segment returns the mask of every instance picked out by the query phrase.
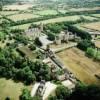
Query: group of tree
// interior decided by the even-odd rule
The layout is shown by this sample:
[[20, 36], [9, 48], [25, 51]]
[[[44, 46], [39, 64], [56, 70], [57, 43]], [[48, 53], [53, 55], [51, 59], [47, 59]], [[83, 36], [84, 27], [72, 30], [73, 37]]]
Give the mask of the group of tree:
[[100, 100], [100, 87], [99, 86], [91, 85], [87, 86], [81, 85], [77, 85], [79, 86], [76, 86], [74, 90], [72, 92], [69, 90], [67, 90], [69, 89], [63, 86], [61, 86], [57, 87], [56, 91], [55, 92], [55, 96], [51, 96], [50, 95], [49, 100]]
[[90, 47], [94, 48], [95, 46], [95, 44], [89, 40], [85, 39], [83, 40], [82, 40], [78, 43], [77, 47], [82, 50], [84, 51], [88, 50], [86, 49]]
[[87, 47], [86, 55], [91, 58], [92, 58], [97, 61], [100, 61], [100, 50], [96, 48], [89, 47], [88, 49]]
[[14, 50], [15, 49], [8, 48], [4, 48], [6, 49], [0, 49], [0, 77], [4, 77], [9, 79], [10, 78], [16, 80], [21, 81], [26, 84], [30, 84], [36, 81], [40, 81], [42, 79], [47, 80], [51, 80], [51, 77], [50, 68], [45, 64], [40, 61], [36, 60], [38, 61], [33, 62], [28, 59], [29, 58], [22, 57], [16, 54]]

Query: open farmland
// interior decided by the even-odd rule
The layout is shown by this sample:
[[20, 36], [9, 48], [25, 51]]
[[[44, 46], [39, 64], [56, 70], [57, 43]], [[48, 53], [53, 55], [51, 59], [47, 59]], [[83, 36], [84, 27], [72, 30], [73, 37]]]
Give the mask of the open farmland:
[[34, 24], [40, 24], [41, 23], [45, 24], [52, 23], [60, 22], [69, 21], [75, 21], [79, 19], [80, 19], [80, 17], [76, 15], [77, 16], [70, 16], [62, 17], [54, 18], [50, 19], [37, 22]]
[[94, 22], [94, 23], [82, 24], [81, 27], [82, 27], [94, 30], [100, 31], [100, 22]]
[[97, 20], [99, 19], [94, 17], [82, 15], [80, 16], [87, 20], [91, 21], [96, 20]]
[[68, 70], [69, 69], [78, 79], [87, 84], [92, 84], [90, 83], [95, 84], [100, 84], [100, 82], [94, 75], [99, 72], [100, 72], [100, 63], [95, 62], [91, 59], [85, 56], [84, 52], [83, 52], [80, 50], [76, 48], [71, 48], [73, 49], [69, 49], [58, 53], [57, 54]]
[[41, 11], [36, 11], [35, 13], [39, 15], [55, 15], [59, 13], [55, 10], [43, 10]]
[[98, 17], [100, 17], [100, 14], [93, 14], [93, 16]]
[[20, 5], [15, 4], [11, 5], [8, 5], [4, 6], [3, 10], [26, 10], [32, 7], [34, 5], [30, 4], [26, 4]]
[[72, 11], [74, 12], [77, 11], [75, 12], [80, 11], [86, 11], [99, 10], [100, 8], [100, 7], [95, 7], [91, 8], [72, 8], [67, 10], [70, 11], [71, 12]]
[[18, 11], [0, 11], [1, 16], [2, 15], [6, 15], [4, 16], [9, 15], [13, 15], [18, 13]]
[[19, 96], [20, 96], [22, 91], [24, 88], [28, 88], [30, 91], [31, 87], [32, 86], [28, 86], [28, 87], [23, 84], [18, 82], [19, 83], [15, 83], [13, 80], [7, 80], [4, 78], [0, 78], [0, 100], [5, 100], [5, 99], [7, 96], [11, 98], [11, 100], [19, 100]]
[[[37, 22], [33, 23], [36, 24], [37, 24], [44, 23], [42, 24], [54, 23], [58, 22], [71, 21], [75, 21], [81, 18], [79, 17], [81, 16], [74, 15], [76, 16], [70, 16], [62, 17], [54, 18], [50, 19]], [[25, 24], [12, 27], [13, 29], [17, 28], [22, 29], [28, 29], [28, 27], [32, 24], [30, 23], [26, 24]]]
[[36, 18], [40, 16], [29, 13], [24, 13], [22, 14], [18, 14], [10, 16], [8, 16], [8, 18], [13, 20], [14, 21], [25, 20], [33, 18]]

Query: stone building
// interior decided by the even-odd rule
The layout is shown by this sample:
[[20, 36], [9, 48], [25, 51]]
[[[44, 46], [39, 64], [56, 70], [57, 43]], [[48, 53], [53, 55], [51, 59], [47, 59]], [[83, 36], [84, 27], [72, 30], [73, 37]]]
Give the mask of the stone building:
[[55, 42], [56, 44], [60, 44], [66, 42], [64, 43], [68, 43], [69, 40], [75, 39], [76, 35], [75, 35], [71, 32], [65, 31], [61, 31], [60, 34], [55, 37]]

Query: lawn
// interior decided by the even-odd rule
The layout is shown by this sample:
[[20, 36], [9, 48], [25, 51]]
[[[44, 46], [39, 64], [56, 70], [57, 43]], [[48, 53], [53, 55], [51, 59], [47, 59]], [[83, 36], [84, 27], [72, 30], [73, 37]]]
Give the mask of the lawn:
[[8, 18], [13, 20], [14, 21], [27, 20], [27, 19], [36, 18], [40, 16], [29, 13], [22, 13], [24, 14], [19, 14], [8, 16]]
[[56, 54], [58, 55], [58, 56], [61, 60], [65, 66], [65, 68], [69, 69], [76, 77], [84, 83], [89, 84], [100, 84], [100, 80], [97, 79], [94, 75], [99, 72], [100, 72], [100, 63], [96, 62], [95, 62], [91, 59], [85, 56], [84, 52], [76, 48], [72, 48], [67, 50], [66, 50]]
[[27, 88], [30, 90], [31, 90], [31, 86], [25, 86], [25, 85], [21, 83], [17, 83], [12, 80], [11, 79], [7, 80], [4, 78], [0, 78], [0, 100], [5, 100], [5, 99], [7, 96], [11, 98], [11, 100], [19, 100], [19, 95], [21, 94], [22, 90], [22, 89]]

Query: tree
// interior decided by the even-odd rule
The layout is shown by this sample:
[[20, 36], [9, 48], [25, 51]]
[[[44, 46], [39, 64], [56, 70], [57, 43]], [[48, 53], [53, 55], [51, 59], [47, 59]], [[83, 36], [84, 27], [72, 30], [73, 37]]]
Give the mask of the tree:
[[57, 99], [60, 99], [65, 100], [69, 97], [71, 93], [70, 94], [70, 90], [67, 89], [69, 88], [67, 88], [62, 85], [61, 85], [57, 87], [56, 92]]
[[87, 39], [80, 41], [77, 46], [79, 49], [86, 51], [87, 49], [87, 48], [91, 47], [95, 47], [95, 44], [89, 40], [85, 40]]
[[39, 46], [42, 46], [42, 44], [39, 39], [40, 38], [36, 38], [35, 40], [35, 44]]
[[33, 100], [28, 89], [23, 89], [21, 96], [18, 98], [21, 100]]
[[93, 57], [93, 59], [96, 55], [96, 50], [93, 48], [89, 47], [88, 49], [87, 47], [86, 55], [89, 57]]
[[0, 2], [0, 11], [4, 10], [3, 9], [3, 5], [1, 1]]
[[52, 41], [56, 40], [55, 39], [55, 35], [54, 34], [49, 32], [47, 35], [48, 35], [48, 39]]
[[29, 46], [30, 50], [36, 50], [36, 46], [33, 44], [32, 44]]

